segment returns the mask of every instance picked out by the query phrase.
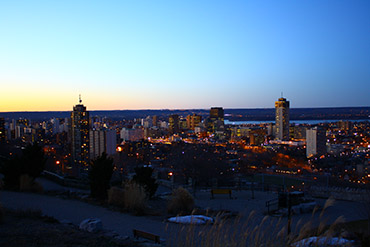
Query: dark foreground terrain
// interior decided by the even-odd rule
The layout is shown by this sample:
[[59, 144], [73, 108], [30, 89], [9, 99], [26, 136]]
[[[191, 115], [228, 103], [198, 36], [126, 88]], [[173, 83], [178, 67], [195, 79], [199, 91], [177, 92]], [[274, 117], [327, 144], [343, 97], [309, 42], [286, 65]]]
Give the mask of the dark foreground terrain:
[[3, 210], [3, 215], [0, 224], [0, 246], [5, 247], [30, 247], [34, 246], [41, 247], [60, 247], [69, 246], [73, 247], [92, 246], [136, 246], [129, 240], [119, 240], [97, 233], [91, 233], [82, 231], [75, 226], [68, 224], [62, 224], [53, 218], [41, 215], [40, 211], [17, 211]]

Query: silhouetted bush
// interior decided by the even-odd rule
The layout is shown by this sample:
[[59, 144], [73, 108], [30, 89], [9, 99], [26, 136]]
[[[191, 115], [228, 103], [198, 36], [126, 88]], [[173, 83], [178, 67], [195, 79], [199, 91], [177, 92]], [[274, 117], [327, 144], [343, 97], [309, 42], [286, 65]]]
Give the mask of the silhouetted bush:
[[9, 160], [5, 162], [2, 168], [2, 172], [4, 176], [3, 180], [5, 189], [15, 190], [19, 190], [20, 181], [19, 181], [21, 173], [21, 163], [18, 157], [14, 157]]
[[24, 150], [23, 149], [21, 160], [21, 174], [27, 174], [34, 179], [40, 176], [44, 169], [46, 161], [42, 147], [41, 147], [36, 143], [28, 145]]
[[91, 191], [91, 195], [93, 198], [102, 199], [106, 199], [107, 197], [107, 191], [109, 188], [110, 180], [112, 176], [113, 170], [113, 159], [109, 158], [107, 158], [107, 154], [103, 153], [102, 155], [93, 160], [91, 164], [91, 168], [89, 172], [90, 187]]
[[168, 212], [172, 214], [186, 214], [191, 213], [194, 207], [194, 199], [192, 195], [185, 189], [181, 187], [177, 188], [178, 189], [173, 190], [171, 198], [169, 202], [168, 203]]
[[42, 148], [36, 143], [30, 144], [22, 151], [21, 157], [15, 156], [4, 162], [1, 168], [1, 171], [4, 175], [4, 189], [13, 189], [18, 190], [20, 186], [20, 178], [22, 174], [27, 174], [32, 181], [33, 182], [41, 174], [44, 169], [46, 161]]
[[154, 195], [158, 187], [158, 184], [157, 184], [155, 179], [152, 177], [153, 169], [150, 167], [137, 167], [139, 168], [135, 168], [135, 173], [136, 173], [133, 178], [133, 181], [143, 186], [149, 198], [152, 198]]

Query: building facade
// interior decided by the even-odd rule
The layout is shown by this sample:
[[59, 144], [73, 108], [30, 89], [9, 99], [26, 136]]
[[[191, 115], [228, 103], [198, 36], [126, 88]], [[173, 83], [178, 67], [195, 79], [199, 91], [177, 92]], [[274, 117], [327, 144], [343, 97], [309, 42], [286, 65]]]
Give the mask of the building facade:
[[179, 116], [176, 114], [174, 114], [169, 116], [169, 130], [170, 134], [174, 134], [179, 132], [180, 128], [179, 123]]
[[89, 134], [90, 148], [90, 159], [94, 159], [101, 155], [104, 151], [108, 156], [110, 155], [114, 155], [116, 150], [117, 141], [116, 140], [116, 131], [114, 130], [90, 130]]
[[319, 127], [315, 127], [306, 130], [306, 153], [307, 157], [326, 154], [325, 153], [327, 152], [326, 143], [326, 133], [324, 129]]
[[224, 122], [224, 111], [222, 107], [212, 107], [210, 110], [210, 120], [213, 122], [218, 120]]
[[285, 141], [289, 140], [289, 108], [290, 102], [288, 101], [284, 98], [279, 98], [275, 103], [275, 127], [276, 131], [275, 135], [275, 139]]
[[218, 132], [220, 133], [224, 131], [224, 111], [222, 107], [212, 107], [210, 110], [210, 114], [209, 121], [206, 122], [207, 130], [210, 133], [214, 133]]
[[144, 130], [141, 128], [129, 129], [131, 128], [122, 128], [120, 132], [120, 136], [123, 141], [138, 141], [143, 139], [144, 137]]
[[188, 129], [193, 130], [196, 128], [194, 127], [198, 127], [202, 120], [202, 117], [196, 114], [192, 114], [194, 115], [188, 115], [186, 119]]

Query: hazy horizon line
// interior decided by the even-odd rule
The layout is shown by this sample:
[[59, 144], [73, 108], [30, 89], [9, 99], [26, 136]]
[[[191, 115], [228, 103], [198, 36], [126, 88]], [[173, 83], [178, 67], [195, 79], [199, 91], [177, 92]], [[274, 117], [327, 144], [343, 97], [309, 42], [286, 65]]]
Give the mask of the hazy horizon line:
[[[173, 111], [194, 110], [208, 110], [212, 108], [210, 107], [208, 108], [148, 108], [126, 109], [118, 109], [102, 110], [86, 109], [89, 111], [148, 111], [152, 110], [155, 111]], [[321, 106], [319, 107], [290, 107], [290, 109], [316, 109], [335, 108], [370, 108], [370, 106]], [[46, 112], [70, 112], [74, 110], [72, 109], [70, 110], [44, 110], [40, 111], [36, 110], [24, 111], [0, 111], [0, 113], [17, 113], [28, 112], [26, 113], [35, 112], [39, 112], [37, 113]], [[211, 106], [214, 107], [221, 107], [225, 110], [230, 109], [230, 110], [239, 109], [248, 109], [252, 110], [257, 109], [259, 110], [264, 109], [274, 109], [274, 107], [257, 107], [253, 108], [243, 107], [227, 108], [220, 106]]]

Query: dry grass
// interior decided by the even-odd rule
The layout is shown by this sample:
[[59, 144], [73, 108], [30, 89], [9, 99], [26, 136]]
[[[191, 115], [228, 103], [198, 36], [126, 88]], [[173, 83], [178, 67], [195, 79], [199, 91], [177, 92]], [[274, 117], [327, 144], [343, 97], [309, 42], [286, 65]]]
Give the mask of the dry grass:
[[117, 187], [111, 187], [108, 191], [108, 204], [116, 206], [123, 207], [125, 206], [124, 201], [124, 189]]
[[[170, 240], [170, 246], [200, 246], [209, 247], [213, 246], [217, 247], [226, 246], [234, 247], [241, 246], [254, 246], [258, 247], [265, 246], [283, 246], [283, 239], [282, 235], [286, 234], [286, 230], [279, 221], [271, 221], [270, 225], [267, 221], [271, 218], [268, 216], [264, 217], [259, 224], [255, 225], [255, 212], [251, 212], [250, 215], [246, 221], [242, 223], [240, 218], [233, 220], [228, 220], [221, 217], [221, 215], [216, 216], [214, 223], [202, 226], [192, 225], [185, 225], [180, 228], [177, 234], [174, 234], [175, 238]], [[272, 231], [275, 234], [271, 234]], [[274, 238], [270, 236], [275, 236]]]
[[262, 220], [257, 220], [255, 212], [251, 212], [247, 220], [240, 218], [233, 220], [223, 219], [220, 215], [216, 217], [214, 223], [202, 226], [192, 225], [182, 225], [169, 241], [169, 246], [213, 246], [217, 247], [226, 246], [234, 247], [238, 246], [259, 247], [277, 246], [278, 247], [292, 246], [292, 244], [300, 240], [313, 236], [328, 237], [340, 236], [341, 231], [336, 228], [345, 220], [341, 215], [334, 223], [328, 226], [323, 216], [326, 209], [334, 203], [333, 199], [329, 199], [319, 215], [319, 227], [313, 228], [317, 213], [317, 209], [315, 209], [310, 220], [302, 226], [302, 222], [298, 221], [295, 228], [288, 236], [286, 218], [277, 219], [266, 215]]
[[130, 181], [124, 185], [124, 206], [127, 210], [132, 211], [138, 214], [142, 214], [144, 211], [146, 207], [147, 201], [147, 196], [144, 187], [141, 186], [134, 182]]
[[192, 195], [185, 189], [181, 187], [178, 188], [174, 190], [173, 190], [171, 199], [168, 203], [168, 212], [172, 214], [187, 214], [191, 212], [193, 210], [194, 206], [194, 199]]
[[20, 176], [20, 191], [27, 192], [43, 193], [43, 189], [42, 185], [35, 181], [34, 182], [34, 178], [30, 177], [28, 174], [24, 174]]

